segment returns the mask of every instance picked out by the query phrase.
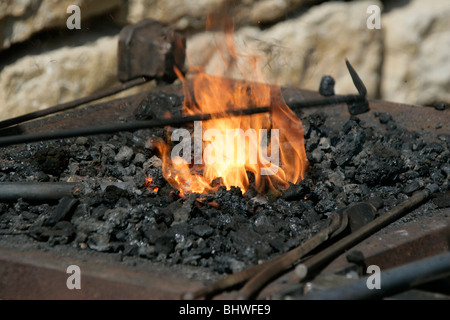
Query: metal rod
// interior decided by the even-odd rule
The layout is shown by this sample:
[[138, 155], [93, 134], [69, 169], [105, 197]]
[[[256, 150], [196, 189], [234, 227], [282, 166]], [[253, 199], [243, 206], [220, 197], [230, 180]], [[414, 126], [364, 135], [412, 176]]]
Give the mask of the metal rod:
[[55, 106], [23, 115], [6, 120], [0, 121], [0, 129], [5, 128], [42, 117], [59, 112], [69, 110], [81, 105], [87, 103], [112, 95], [136, 86], [141, 85], [147, 82], [149, 80], [145, 77], [141, 77], [126, 82], [120, 85], [100, 91], [85, 97], [81, 98], [65, 103], [59, 104]]
[[2, 182], [0, 185], [0, 201], [14, 201], [20, 198], [29, 201], [58, 200], [64, 197], [70, 197], [75, 195], [81, 188], [79, 183], [69, 182]]
[[261, 107], [257, 108], [232, 110], [224, 113], [200, 114], [182, 117], [144, 121], [135, 121], [128, 123], [120, 123], [96, 127], [70, 129], [53, 132], [49, 132], [9, 136], [0, 138], [0, 147], [10, 145], [22, 143], [28, 143], [47, 140], [70, 138], [80, 136], [85, 136], [99, 134], [114, 133], [122, 131], [135, 131], [141, 129], [145, 129], [168, 126], [180, 125], [197, 121], [204, 121], [216, 118], [222, 118], [232, 116], [245, 115], [249, 115], [258, 113], [262, 113], [270, 111], [270, 107]]
[[[146, 121], [135, 121], [127, 123], [120, 123], [109, 125], [95, 127], [70, 129], [53, 132], [49, 132], [37, 133], [14, 135], [0, 138], [0, 147], [23, 143], [28, 143], [56, 139], [70, 138], [80, 136], [86, 136], [99, 134], [114, 133], [122, 131], [135, 131], [141, 129], [146, 129], [159, 127], [180, 125], [197, 121], [205, 121], [216, 118], [222, 118], [232, 116], [242, 116], [270, 112], [271, 107], [259, 107], [255, 108], [230, 110], [226, 112], [206, 114], [200, 114], [183, 117], [179, 117]], [[288, 105], [293, 110], [310, 106], [324, 105], [346, 103], [363, 100], [365, 99], [357, 95], [346, 95], [348, 96], [337, 97], [307, 101], [293, 102]]]
[[296, 267], [295, 271], [300, 281], [312, 276], [313, 274], [333, 259], [355, 245], [402, 216], [422, 202], [429, 198], [430, 194], [436, 191], [435, 185], [432, 185], [427, 189], [419, 191], [414, 194], [410, 198], [371, 222], [333, 244], [329, 247], [304, 262]]
[[380, 289], [369, 289], [367, 285], [368, 276], [339, 287], [330, 289], [325, 292], [316, 294], [310, 296], [306, 295], [305, 299], [310, 300], [356, 300], [379, 299], [397, 294], [418, 286], [435, 280], [442, 279], [450, 275], [450, 252], [446, 252], [441, 254], [410, 263], [384, 271], [380, 273]]
[[293, 110], [303, 108], [321, 106], [337, 104], [346, 103], [360, 102], [365, 101], [365, 98], [359, 95], [346, 95], [342, 96], [338, 96], [329, 98], [313, 100], [293, 101], [286, 104]]

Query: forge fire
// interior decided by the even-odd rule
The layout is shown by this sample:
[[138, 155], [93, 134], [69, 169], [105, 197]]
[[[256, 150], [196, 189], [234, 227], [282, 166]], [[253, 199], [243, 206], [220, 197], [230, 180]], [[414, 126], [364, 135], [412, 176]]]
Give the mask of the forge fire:
[[[303, 258], [321, 247], [350, 236], [358, 229], [398, 209], [403, 215], [393, 227], [437, 217], [448, 223], [450, 163], [450, 134], [448, 130], [448, 110], [390, 103], [368, 99], [366, 87], [347, 60], [347, 67], [358, 94], [334, 95], [334, 78], [328, 75], [318, 84], [319, 92], [277, 86], [264, 78], [260, 67], [265, 57], [239, 52], [234, 45], [232, 27], [228, 26], [216, 49], [221, 49], [219, 68], [213, 75], [197, 65], [181, 71], [170, 52], [152, 52], [170, 75], [158, 75], [157, 80], [177, 80], [131, 96], [60, 113], [47, 118], [30, 121], [0, 123], [0, 186], [0, 247], [35, 248], [46, 250], [60, 249], [63, 255], [80, 254], [104, 255], [118, 263], [133, 267], [143, 262], [170, 270], [181, 270], [183, 276], [209, 280], [224, 275], [233, 275], [268, 262], [274, 267], [293, 268], [293, 262], [283, 266], [285, 255], [296, 251]], [[122, 49], [128, 57], [140, 34], [148, 26], [159, 45], [151, 48], [179, 48], [184, 62], [183, 40], [152, 20], [130, 31], [121, 41], [132, 39]], [[149, 75], [134, 77], [141, 68], [123, 63], [119, 71], [129, 86], [146, 83]], [[363, 255], [360, 251], [346, 257], [355, 262], [350, 271], [362, 277]], [[230, 69], [241, 71], [242, 79], [227, 77]], [[304, 263], [302, 271], [315, 270]], [[239, 298], [252, 297], [253, 291]], [[184, 298], [197, 298], [193, 293]], [[301, 260], [296, 254], [294, 263]]]
[[[156, 142], [162, 155], [164, 176], [170, 184], [184, 195], [193, 192], [201, 193], [216, 192], [220, 186], [225, 186], [228, 191], [232, 187], [238, 187], [245, 193], [249, 188], [248, 172], [252, 174], [256, 190], [262, 193], [270, 191], [275, 192], [278, 188], [286, 189], [291, 182], [295, 184], [303, 180], [308, 165], [305, 150], [304, 133], [301, 121], [283, 100], [279, 86], [267, 85], [257, 62], [263, 58], [248, 54], [238, 53], [234, 45], [232, 28], [223, 33], [225, 48], [216, 47], [221, 53], [223, 64], [229, 68], [238, 67], [245, 81], [236, 81], [223, 77], [226, 73], [223, 68], [216, 76], [208, 75], [198, 66], [191, 67], [192, 71], [187, 75], [193, 78], [189, 81], [177, 70], [178, 77], [183, 81], [184, 101], [182, 111], [184, 115], [217, 114], [260, 107], [269, 107], [270, 113], [215, 118], [202, 122], [194, 122], [194, 131], [192, 136], [184, 129], [175, 129], [171, 135], [170, 141], [182, 141], [171, 148], [164, 142]], [[252, 80], [248, 79], [248, 75], [253, 75]], [[193, 162], [194, 166], [188, 166]]]

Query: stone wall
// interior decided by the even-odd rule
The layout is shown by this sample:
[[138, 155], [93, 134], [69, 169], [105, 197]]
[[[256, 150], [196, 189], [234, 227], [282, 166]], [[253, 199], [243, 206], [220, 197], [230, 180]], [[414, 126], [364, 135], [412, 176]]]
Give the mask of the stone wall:
[[[367, 85], [369, 97], [414, 104], [450, 103], [450, 4], [449, 0], [333, 1], [303, 0], [249, 0], [237, 1], [225, 11], [224, 5], [233, 1], [226, 0], [22, 0], [18, 1], [0, 1], [0, 120], [75, 99], [117, 84], [117, 50], [118, 34], [123, 26], [150, 17], [169, 25], [186, 35], [187, 39], [188, 66], [203, 65], [209, 73], [216, 74], [220, 69], [220, 57], [214, 49], [223, 45], [223, 35], [215, 31], [206, 31], [208, 13], [230, 14], [236, 24], [235, 34], [237, 49], [262, 57], [260, 63], [265, 81], [282, 85], [317, 90], [322, 75], [332, 75], [336, 80], [336, 93], [355, 93], [344, 62], [347, 57]], [[66, 24], [69, 15], [66, 8], [75, 4], [81, 8], [81, 29], [68, 30]], [[381, 8], [381, 29], [369, 29], [366, 22], [370, 15], [366, 10], [371, 4]], [[237, 67], [225, 70], [227, 76], [238, 78], [246, 77], [249, 73]], [[146, 89], [156, 84], [150, 83]]]

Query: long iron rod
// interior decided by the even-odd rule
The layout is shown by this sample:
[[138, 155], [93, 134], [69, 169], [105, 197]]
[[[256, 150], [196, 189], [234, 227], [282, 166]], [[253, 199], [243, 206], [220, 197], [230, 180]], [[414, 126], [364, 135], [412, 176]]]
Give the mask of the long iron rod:
[[0, 185], [0, 201], [14, 201], [20, 198], [29, 201], [54, 200], [58, 200], [64, 197], [68, 197], [73, 196], [80, 184], [72, 182], [2, 182]]
[[295, 271], [299, 281], [302, 281], [307, 278], [312, 276], [313, 273], [317, 271], [333, 259], [344, 252], [348, 249], [365, 239], [392, 222], [398, 219], [424, 201], [429, 198], [430, 194], [434, 193], [437, 190], [433, 184], [429, 187], [415, 193], [407, 200], [403, 202], [381, 216], [340, 240], [296, 267]]
[[12, 118], [6, 120], [0, 121], [0, 129], [5, 128], [52, 114], [63, 111], [69, 110], [81, 105], [87, 103], [109, 96], [139, 85], [146, 83], [148, 79], [144, 77], [140, 77], [126, 82], [120, 85], [103, 90], [85, 97], [84, 97], [48, 108]]
[[434, 256], [400, 266], [381, 272], [380, 277], [380, 288], [370, 290], [367, 285], [368, 277], [365, 277], [342, 286], [328, 290], [328, 291], [305, 297], [308, 300], [356, 300], [379, 299], [394, 295], [437, 279], [442, 279], [450, 275], [450, 252], [446, 252]]
[[[56, 139], [60, 139], [100, 134], [114, 133], [122, 131], [133, 131], [158, 127], [171, 126], [180, 125], [197, 121], [206, 121], [215, 118], [223, 118], [231, 116], [242, 116], [270, 112], [271, 107], [257, 107], [255, 108], [230, 110], [226, 112], [205, 114], [189, 115], [191, 116], [161, 119], [146, 121], [135, 121], [127, 123], [119, 123], [95, 127], [70, 129], [53, 132], [34, 133], [8, 136], [0, 138], [0, 147], [23, 143], [28, 143]], [[293, 102], [288, 105], [293, 110], [310, 106], [327, 105], [359, 101], [365, 99], [358, 95], [348, 95], [346, 96], [306, 101]]]

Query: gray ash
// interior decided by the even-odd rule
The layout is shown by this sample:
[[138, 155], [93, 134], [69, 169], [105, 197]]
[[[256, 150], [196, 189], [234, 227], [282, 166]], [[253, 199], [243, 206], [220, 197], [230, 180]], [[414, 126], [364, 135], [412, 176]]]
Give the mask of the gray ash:
[[[158, 155], [149, 138], [164, 138], [165, 129], [144, 130], [85, 138], [69, 139], [3, 149], [0, 155], [0, 182], [13, 181], [73, 181], [83, 183], [83, 192], [76, 200], [62, 199], [56, 203], [29, 203], [23, 199], [10, 203], [0, 203], [0, 232], [25, 232], [34, 241], [47, 242], [51, 245], [66, 245], [104, 252], [118, 253], [122, 256], [137, 256], [170, 265], [181, 264], [207, 267], [221, 273], [232, 273], [294, 248], [326, 225], [329, 214], [333, 211], [353, 203], [369, 199], [377, 199], [383, 203], [379, 215], [401, 202], [416, 191], [431, 183], [437, 184], [442, 192], [448, 192], [450, 169], [449, 137], [433, 143], [425, 143], [418, 133], [406, 131], [398, 126], [389, 114], [379, 114], [378, 119], [385, 130], [373, 127], [353, 116], [337, 130], [326, 126], [326, 114], [316, 113], [304, 118], [306, 150], [310, 166], [307, 178], [298, 184], [292, 184], [278, 196], [257, 194], [252, 189], [244, 194], [237, 187], [230, 190], [221, 187], [214, 195], [192, 194], [182, 197], [164, 180]], [[152, 187], [145, 183], [148, 176], [153, 178]], [[140, 109], [141, 117], [146, 108], [143, 104]], [[153, 187], [159, 187], [155, 193]]]

